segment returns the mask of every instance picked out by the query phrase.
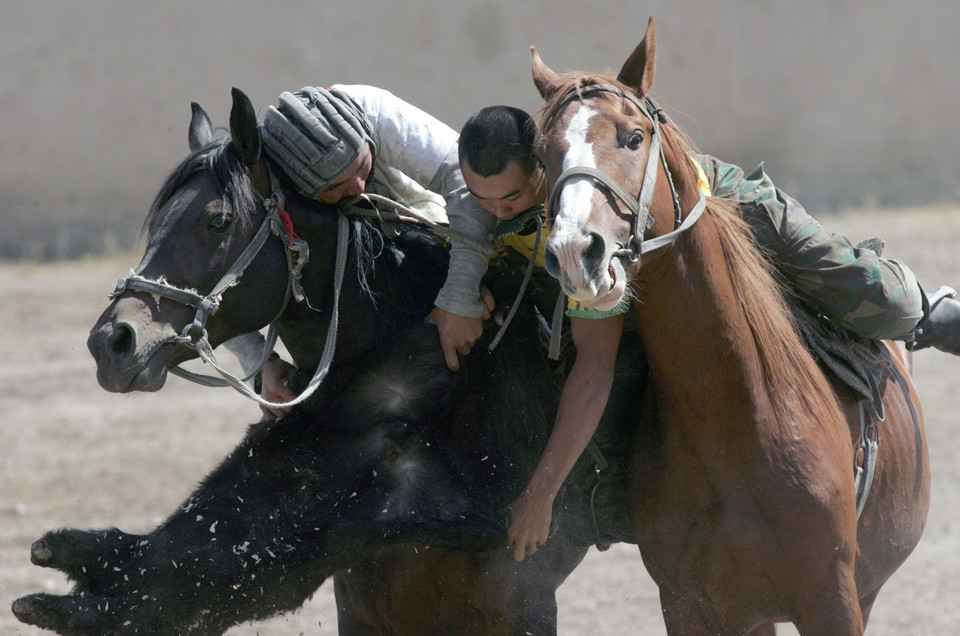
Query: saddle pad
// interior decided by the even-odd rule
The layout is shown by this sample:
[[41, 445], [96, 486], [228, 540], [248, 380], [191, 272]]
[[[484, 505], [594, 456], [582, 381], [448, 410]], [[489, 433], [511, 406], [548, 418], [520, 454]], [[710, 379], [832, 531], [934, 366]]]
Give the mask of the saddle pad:
[[878, 421], [883, 421], [883, 408], [880, 387], [887, 376], [892, 363], [888, 350], [877, 341], [860, 336], [836, 325], [824, 316], [799, 303], [793, 302], [791, 306], [796, 324], [809, 350], [820, 365], [829, 370], [873, 409], [873, 417]]

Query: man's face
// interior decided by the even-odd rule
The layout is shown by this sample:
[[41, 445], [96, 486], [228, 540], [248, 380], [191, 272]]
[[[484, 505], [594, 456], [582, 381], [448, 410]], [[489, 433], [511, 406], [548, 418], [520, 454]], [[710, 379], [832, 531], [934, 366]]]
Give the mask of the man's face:
[[510, 161], [502, 172], [488, 177], [483, 177], [473, 171], [466, 162], [461, 163], [461, 169], [467, 187], [474, 198], [483, 208], [501, 220], [509, 220], [521, 213], [543, 202], [543, 177], [541, 168], [534, 169], [534, 175], [525, 175], [518, 161]]
[[373, 157], [369, 143], [367, 143], [354, 162], [344, 174], [316, 197], [320, 202], [328, 204], [335, 204], [346, 197], [351, 196], [356, 196], [364, 192], [366, 182], [371, 173]]

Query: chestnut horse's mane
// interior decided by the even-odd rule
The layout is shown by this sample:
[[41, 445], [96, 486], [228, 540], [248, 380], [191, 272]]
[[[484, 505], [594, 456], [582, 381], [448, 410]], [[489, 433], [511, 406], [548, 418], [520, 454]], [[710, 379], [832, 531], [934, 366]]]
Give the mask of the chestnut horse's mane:
[[[776, 420], [786, 425], [793, 421], [798, 410], [816, 415], [813, 420], [820, 421], [835, 405], [832, 390], [800, 338], [786, 298], [793, 290], [779, 283], [779, 278], [769, 259], [763, 256], [754, 241], [749, 227], [738, 212], [737, 202], [715, 197], [708, 197], [704, 216], [717, 232], [734, 290], [734, 296], [753, 334]], [[697, 174], [691, 159], [698, 151], [690, 139], [671, 119], [660, 126], [664, 155], [679, 196], [697, 187]], [[538, 112], [542, 131], [554, 119], [571, 94], [593, 85], [610, 85], [636, 98], [636, 91], [609, 74], [594, 74], [575, 72], [560, 76], [563, 83]]]

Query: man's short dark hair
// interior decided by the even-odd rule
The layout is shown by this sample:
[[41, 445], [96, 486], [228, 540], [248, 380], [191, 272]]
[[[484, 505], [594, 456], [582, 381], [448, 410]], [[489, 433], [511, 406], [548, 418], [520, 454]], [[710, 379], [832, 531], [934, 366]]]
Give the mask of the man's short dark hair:
[[518, 161], [525, 175], [531, 175], [536, 165], [537, 160], [534, 151], [537, 135], [536, 125], [532, 117], [524, 110], [509, 106], [498, 105], [483, 108], [475, 112], [464, 125], [461, 131], [459, 141], [459, 159], [461, 163], [466, 163], [472, 171], [484, 178], [504, 172], [509, 161]]

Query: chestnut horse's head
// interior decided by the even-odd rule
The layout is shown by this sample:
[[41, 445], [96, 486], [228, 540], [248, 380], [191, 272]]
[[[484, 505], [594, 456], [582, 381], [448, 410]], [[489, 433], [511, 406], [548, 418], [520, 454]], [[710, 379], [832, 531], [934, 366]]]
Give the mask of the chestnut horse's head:
[[[97, 364], [97, 377], [102, 387], [111, 391], [157, 390], [163, 386], [169, 368], [198, 354], [188, 346], [192, 324], [207, 332], [213, 346], [235, 335], [255, 330], [270, 322], [283, 306], [287, 268], [283, 245], [279, 239], [268, 241], [251, 262], [258, 275], [222, 284], [229, 290], [217, 290], [253, 239], [267, 214], [260, 202], [270, 189], [269, 177], [260, 154], [260, 139], [255, 112], [247, 96], [234, 88], [230, 137], [215, 140], [208, 115], [195, 103], [189, 134], [191, 153], [171, 175], [157, 197], [146, 222], [147, 245], [141, 262], [130, 276], [121, 279], [109, 305], [91, 330], [87, 345]], [[257, 303], [240, 303], [243, 297], [257, 299]], [[197, 324], [200, 306], [205, 320]]]
[[627, 283], [642, 264], [643, 255], [668, 242], [683, 220], [683, 210], [703, 209], [703, 202], [696, 187], [696, 173], [691, 162], [685, 158], [689, 151], [685, 137], [671, 126], [660, 108], [648, 97], [655, 76], [656, 38], [652, 17], [644, 38], [625, 63], [617, 77], [576, 73], [560, 76], [545, 66], [533, 48], [533, 78], [546, 104], [543, 109], [542, 135], [539, 151], [550, 189], [548, 208], [553, 224], [546, 246], [547, 271], [559, 279], [566, 294], [586, 306], [606, 310], [620, 302], [627, 290]]

